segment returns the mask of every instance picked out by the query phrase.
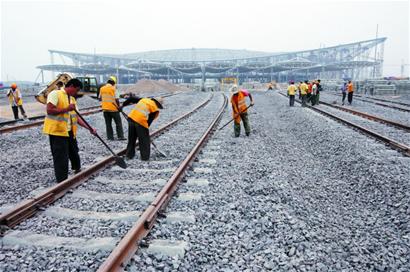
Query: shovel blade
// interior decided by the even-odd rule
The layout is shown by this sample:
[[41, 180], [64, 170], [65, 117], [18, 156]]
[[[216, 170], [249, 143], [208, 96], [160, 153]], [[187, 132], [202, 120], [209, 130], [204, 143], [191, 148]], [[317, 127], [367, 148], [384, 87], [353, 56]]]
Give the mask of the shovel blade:
[[125, 169], [127, 168], [127, 165], [123, 158], [116, 156], [115, 159], [117, 165], [122, 168]]

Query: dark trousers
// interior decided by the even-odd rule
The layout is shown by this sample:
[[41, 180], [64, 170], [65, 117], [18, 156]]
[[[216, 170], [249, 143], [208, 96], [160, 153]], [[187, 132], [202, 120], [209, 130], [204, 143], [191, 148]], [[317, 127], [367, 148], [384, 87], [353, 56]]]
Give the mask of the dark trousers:
[[353, 99], [353, 92], [349, 92], [348, 95], [348, 100], [349, 104], [351, 104]]
[[289, 95], [289, 104], [290, 106], [294, 106], [295, 99], [295, 95]]
[[73, 136], [71, 130], [69, 133], [69, 137], [57, 136], [53, 135], [49, 135], [51, 151], [53, 157], [54, 169], [57, 183], [67, 179], [68, 175], [68, 162], [70, 159], [72, 169], [77, 170], [81, 169], [81, 165], [80, 158], [78, 153], [79, 149], [78, 150], [77, 140]]
[[342, 95], [342, 105], [344, 105], [344, 102], [346, 98], [346, 92], [343, 92]]
[[25, 118], [26, 116], [25, 111], [22, 105], [18, 106], [12, 106], [12, 109], [15, 120], [19, 119], [18, 109], [19, 110], [20, 108], [20, 111], [23, 117]]
[[129, 121], [128, 137], [128, 141], [126, 155], [127, 158], [132, 159], [135, 155], [135, 149], [136, 141], [138, 138], [141, 158], [141, 160], [149, 160], [150, 156], [150, 148], [151, 142], [150, 140], [149, 129], [146, 128], [135, 122], [131, 121]]
[[114, 112], [104, 111], [103, 113], [105, 121], [106, 126], [107, 138], [111, 140], [112, 140], [114, 139], [113, 132], [112, 124], [112, 120], [114, 120], [116, 127], [117, 137], [120, 139], [124, 138], [124, 136], [121, 119], [120, 114], [119, 112]]
[[303, 107], [306, 106], [306, 97], [307, 99], [306, 94], [303, 95], [301, 95], [302, 105]]

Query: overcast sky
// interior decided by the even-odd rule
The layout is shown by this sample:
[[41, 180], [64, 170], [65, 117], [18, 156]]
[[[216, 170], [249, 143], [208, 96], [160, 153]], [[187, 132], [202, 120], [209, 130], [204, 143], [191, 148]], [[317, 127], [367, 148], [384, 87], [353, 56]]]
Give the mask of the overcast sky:
[[[187, 0], [86, 1], [55, 1], [1, 1], [1, 80], [27, 80], [34, 81], [39, 71], [36, 66], [50, 63], [49, 49], [89, 53], [112, 53], [116, 54], [165, 49], [190, 48], [213, 48], [242, 49], [272, 52], [280, 52], [302, 50], [372, 39], [376, 37], [376, 25], [379, 24], [379, 37], [386, 37], [384, 75], [400, 76], [401, 62], [409, 63], [409, 1], [292, 1], [254, 0], [242, 1], [205, 0], [201, 1]], [[55, 63], [63, 62], [57, 57]], [[409, 70], [406, 65], [406, 76]]]

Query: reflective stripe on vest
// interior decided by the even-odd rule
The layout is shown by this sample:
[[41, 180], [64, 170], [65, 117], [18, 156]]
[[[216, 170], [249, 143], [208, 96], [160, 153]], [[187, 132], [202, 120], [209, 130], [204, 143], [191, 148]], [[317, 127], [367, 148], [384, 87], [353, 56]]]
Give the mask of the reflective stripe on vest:
[[116, 107], [115, 88], [114, 86], [110, 84], [106, 84], [105, 86], [101, 87], [100, 92], [101, 102], [101, 106], [104, 111], [113, 111], [117, 112], [118, 110], [117, 105]]
[[159, 110], [156, 104], [153, 100], [146, 98], [142, 98], [135, 106], [133, 110], [130, 112], [129, 117], [137, 123], [146, 128], [148, 128], [149, 127], [148, 122], [149, 114], [154, 112], [159, 111]]

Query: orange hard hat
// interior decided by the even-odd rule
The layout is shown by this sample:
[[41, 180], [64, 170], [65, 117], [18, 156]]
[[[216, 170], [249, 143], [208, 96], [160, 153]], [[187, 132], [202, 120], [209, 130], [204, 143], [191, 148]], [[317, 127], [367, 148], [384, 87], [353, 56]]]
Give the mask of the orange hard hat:
[[16, 89], [17, 88], [17, 84], [16, 83], [12, 83], [11, 86], [11, 88]]

